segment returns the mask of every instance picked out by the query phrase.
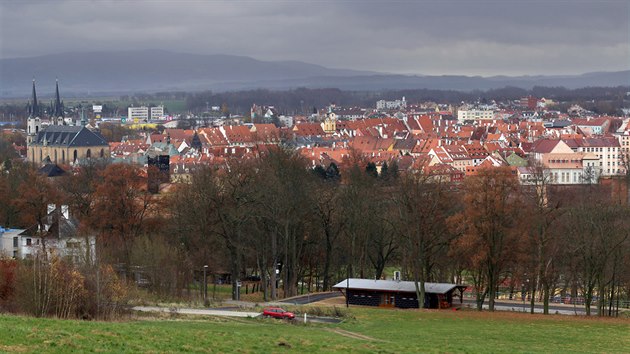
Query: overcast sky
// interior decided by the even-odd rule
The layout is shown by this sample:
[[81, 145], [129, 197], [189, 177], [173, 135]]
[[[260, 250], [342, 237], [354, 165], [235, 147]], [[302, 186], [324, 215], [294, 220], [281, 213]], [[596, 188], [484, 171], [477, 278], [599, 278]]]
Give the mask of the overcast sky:
[[516, 75], [525, 74], [572, 74], [596, 71], [626, 70], [630, 68], [629, 9], [630, 0], [599, 1], [595, 0], [539, 1], [498, 0], [494, 1], [337, 1], [231, 1], [155, 0], [151, 1], [29, 0], [0, 0], [0, 58], [26, 57], [60, 52], [141, 49], [158, 49], [205, 54], [230, 54], [250, 56], [262, 60], [298, 60], [330, 67], [412, 74]]

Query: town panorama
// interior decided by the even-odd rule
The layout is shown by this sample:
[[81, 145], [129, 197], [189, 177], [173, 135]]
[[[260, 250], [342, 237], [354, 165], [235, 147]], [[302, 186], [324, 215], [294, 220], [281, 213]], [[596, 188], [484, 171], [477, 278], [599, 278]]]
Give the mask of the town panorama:
[[630, 321], [630, 38], [627, 32], [630, 8], [626, 2], [549, 1], [393, 2], [180, 1], [86, 2], [59, 0], [47, 2], [0, 2], [0, 352], [358, 352], [628, 352]]

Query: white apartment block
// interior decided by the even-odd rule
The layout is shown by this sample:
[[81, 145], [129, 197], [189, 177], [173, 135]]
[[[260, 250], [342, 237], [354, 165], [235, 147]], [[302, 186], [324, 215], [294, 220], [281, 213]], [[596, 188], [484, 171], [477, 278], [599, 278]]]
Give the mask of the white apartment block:
[[458, 120], [460, 123], [466, 120], [494, 120], [494, 111], [492, 110], [470, 109], [468, 110], [458, 110], [457, 114], [458, 116]]
[[[620, 146], [620, 141], [611, 137], [609, 138], [588, 138], [582, 139], [582, 143], [577, 148], [577, 152], [582, 152], [591, 153], [598, 157], [598, 167], [601, 171], [601, 176], [606, 176], [621, 175], [625, 174], [625, 168], [622, 155], [622, 146]], [[622, 144], [625, 141], [621, 141]]]
[[164, 106], [156, 106], [150, 108], [150, 119], [153, 120], [164, 120], [165, 118], [164, 110]]
[[133, 122], [148, 121], [149, 119], [149, 108], [145, 106], [141, 106], [143, 107], [129, 107], [128, 110], [128, 117], [127, 121], [129, 122]]

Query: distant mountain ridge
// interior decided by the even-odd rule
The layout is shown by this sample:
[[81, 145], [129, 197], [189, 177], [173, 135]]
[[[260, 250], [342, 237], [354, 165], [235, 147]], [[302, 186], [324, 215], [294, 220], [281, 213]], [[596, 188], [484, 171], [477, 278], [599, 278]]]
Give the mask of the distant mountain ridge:
[[549, 76], [521, 76], [517, 77], [499, 76], [488, 77], [448, 75], [395, 75], [344, 69], [334, 69], [297, 61], [261, 61], [249, 57], [219, 54], [211, 55], [178, 53], [162, 50], [137, 50], [133, 51], [63, 53], [36, 57], [0, 59], [0, 97], [16, 97], [27, 96], [30, 92], [30, 80], [36, 77], [38, 90], [44, 97], [53, 91], [55, 78], [59, 77], [62, 93], [67, 96], [102, 93], [115, 93], [212, 90], [216, 91], [235, 90], [258, 88], [285, 89], [300, 87], [318, 88], [331, 87], [347, 90], [360, 90], [423, 89], [483, 90], [511, 86], [529, 88], [536, 86], [563, 86], [569, 88], [593, 86], [630, 86], [630, 71], [589, 73], [581, 75]]

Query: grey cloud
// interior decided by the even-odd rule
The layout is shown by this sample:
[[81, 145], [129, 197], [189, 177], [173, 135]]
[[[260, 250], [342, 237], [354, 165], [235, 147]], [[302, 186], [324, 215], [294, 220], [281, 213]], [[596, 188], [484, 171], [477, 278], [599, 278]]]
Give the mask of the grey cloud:
[[431, 74], [559, 74], [592, 71], [629, 69], [630, 57], [628, 25], [629, 9], [627, 1], [423, 1], [131, 1], [62, 1], [44, 1], [0, 2], [0, 57], [32, 56], [65, 51], [82, 51], [157, 48], [196, 53], [219, 53], [245, 55], [266, 60], [301, 60], [325, 66], [402, 73]]

